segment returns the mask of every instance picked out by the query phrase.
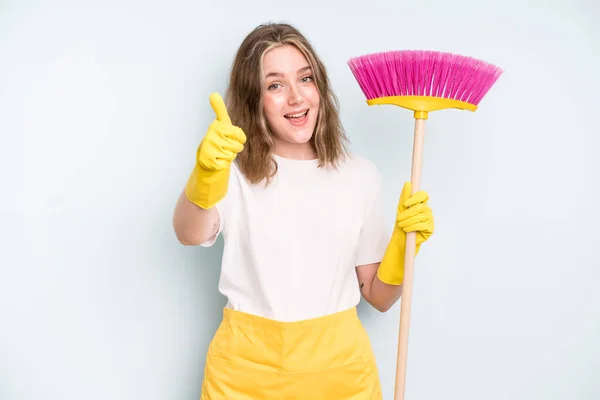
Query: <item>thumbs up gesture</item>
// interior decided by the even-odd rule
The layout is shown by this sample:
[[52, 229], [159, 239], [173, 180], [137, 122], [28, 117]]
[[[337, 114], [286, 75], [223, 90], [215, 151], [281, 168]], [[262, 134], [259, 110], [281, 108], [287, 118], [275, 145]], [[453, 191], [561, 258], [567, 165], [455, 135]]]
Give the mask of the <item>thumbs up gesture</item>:
[[243, 149], [246, 141], [246, 136], [242, 129], [232, 124], [221, 96], [217, 92], [210, 95], [210, 101], [216, 117], [209, 126], [206, 133], [197, 150], [195, 166], [185, 188], [185, 192], [188, 199], [200, 207], [206, 209], [211, 208], [225, 196], [228, 190], [231, 163]]
[[238, 153], [242, 151], [246, 140], [246, 136], [242, 129], [232, 124], [222, 97], [217, 93], [213, 93], [210, 97], [211, 105], [216, 115], [215, 119], [210, 125], [203, 140], [200, 145], [197, 154], [198, 162], [202, 168], [213, 171], [227, 169], [236, 157]]

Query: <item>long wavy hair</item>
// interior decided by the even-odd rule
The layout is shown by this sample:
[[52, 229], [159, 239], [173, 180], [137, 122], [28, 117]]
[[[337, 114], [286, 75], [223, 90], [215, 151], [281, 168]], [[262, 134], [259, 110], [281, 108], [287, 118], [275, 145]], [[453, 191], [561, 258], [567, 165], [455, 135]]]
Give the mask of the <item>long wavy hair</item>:
[[330, 165], [336, 167], [341, 157], [346, 155], [348, 140], [339, 117], [339, 102], [332, 90], [326, 69], [309, 42], [294, 26], [282, 23], [266, 23], [258, 26], [248, 34], [241, 44], [232, 64], [229, 85], [225, 94], [225, 100], [232, 123], [242, 128], [247, 137], [244, 150], [238, 154], [236, 161], [241, 171], [251, 183], [258, 183], [264, 180], [268, 183], [277, 171], [277, 164], [272, 156], [274, 148], [273, 134], [268, 124], [263, 110], [262, 83], [263, 58], [266, 52], [278, 46], [289, 45], [295, 46], [306, 58], [313, 72], [313, 78], [319, 92], [320, 102], [315, 130], [310, 140], [319, 160], [319, 167]]

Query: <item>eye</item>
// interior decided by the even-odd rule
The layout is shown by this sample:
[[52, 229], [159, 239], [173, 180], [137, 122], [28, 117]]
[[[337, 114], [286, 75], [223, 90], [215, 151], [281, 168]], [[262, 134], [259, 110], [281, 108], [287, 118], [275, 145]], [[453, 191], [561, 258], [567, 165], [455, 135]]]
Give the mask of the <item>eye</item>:
[[304, 76], [301, 80], [302, 83], [308, 83], [313, 81], [313, 77], [311, 76], [306, 76], [305, 78]]
[[279, 83], [274, 83], [268, 86], [268, 90], [273, 90], [277, 89], [282, 85]]

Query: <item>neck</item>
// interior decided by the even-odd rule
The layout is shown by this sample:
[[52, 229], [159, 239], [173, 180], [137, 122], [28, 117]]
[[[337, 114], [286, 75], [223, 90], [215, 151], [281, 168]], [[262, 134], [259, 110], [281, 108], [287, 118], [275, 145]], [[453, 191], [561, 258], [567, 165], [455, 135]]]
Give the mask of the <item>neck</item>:
[[275, 140], [275, 145], [274, 154], [284, 158], [296, 160], [312, 160], [317, 158], [317, 154], [313, 147], [309, 142], [300, 144], [283, 142], [279, 140]]

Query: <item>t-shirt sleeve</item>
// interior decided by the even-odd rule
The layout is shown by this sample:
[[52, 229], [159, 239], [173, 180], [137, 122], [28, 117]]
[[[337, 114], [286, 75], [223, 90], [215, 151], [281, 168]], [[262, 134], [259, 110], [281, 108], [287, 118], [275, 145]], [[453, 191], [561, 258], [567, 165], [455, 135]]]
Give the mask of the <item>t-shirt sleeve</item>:
[[388, 227], [390, 225], [386, 219], [384, 209], [384, 204], [382, 182], [382, 178], [379, 171], [375, 170], [368, 181], [367, 186], [368, 190], [365, 203], [365, 213], [358, 246], [356, 260], [356, 266], [360, 266], [374, 263], [381, 262], [389, 242], [391, 233]]
[[237, 194], [239, 190], [238, 173], [237, 165], [232, 164], [230, 172], [228, 191], [224, 198], [214, 206], [219, 214], [219, 225], [215, 234], [211, 238], [200, 244], [201, 247], [210, 247], [215, 244], [220, 234], [226, 234], [228, 220], [233, 213], [233, 206], [235, 206]]

